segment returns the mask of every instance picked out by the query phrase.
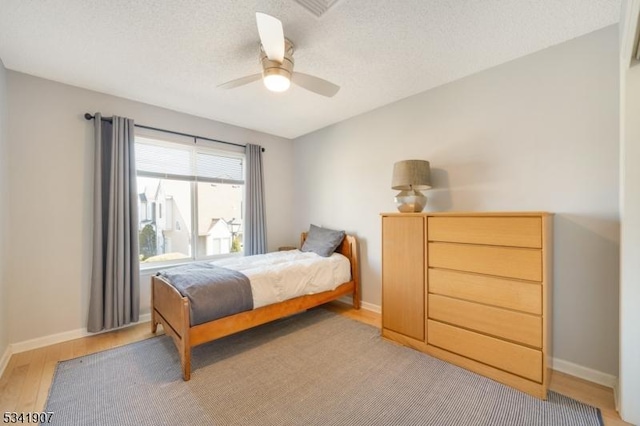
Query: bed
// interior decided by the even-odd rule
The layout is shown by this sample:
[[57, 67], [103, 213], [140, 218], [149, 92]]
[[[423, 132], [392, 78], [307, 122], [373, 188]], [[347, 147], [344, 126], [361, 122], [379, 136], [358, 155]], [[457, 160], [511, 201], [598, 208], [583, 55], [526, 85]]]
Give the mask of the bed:
[[[151, 283], [151, 318], [152, 332], [156, 333], [158, 324], [161, 324], [166, 334], [172, 337], [180, 356], [184, 381], [190, 380], [191, 372], [191, 349], [196, 346], [269, 322], [330, 302], [344, 296], [352, 295], [353, 307], [359, 310], [359, 279], [357, 239], [353, 236], [346, 235], [335, 251], [348, 259], [350, 270], [350, 280], [340, 283], [333, 289], [311, 294], [306, 294], [291, 298], [195, 325], [191, 317], [191, 307], [189, 298], [184, 296], [162, 276], [153, 276]], [[307, 233], [301, 233], [301, 248], [307, 237]]]

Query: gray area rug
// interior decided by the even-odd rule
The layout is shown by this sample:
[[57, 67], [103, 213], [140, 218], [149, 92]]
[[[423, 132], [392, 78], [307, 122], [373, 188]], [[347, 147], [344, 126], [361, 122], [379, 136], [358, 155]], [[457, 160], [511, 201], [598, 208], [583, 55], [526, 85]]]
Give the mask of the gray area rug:
[[552, 392], [547, 401], [542, 401], [450, 364], [381, 339], [378, 329], [321, 309], [316, 309], [197, 347], [193, 352], [193, 373], [189, 383], [182, 380], [178, 354], [169, 337], [157, 337], [99, 353], [58, 363], [46, 410], [54, 412], [51, 424], [66, 425], [493, 425], [602, 425], [599, 410]]

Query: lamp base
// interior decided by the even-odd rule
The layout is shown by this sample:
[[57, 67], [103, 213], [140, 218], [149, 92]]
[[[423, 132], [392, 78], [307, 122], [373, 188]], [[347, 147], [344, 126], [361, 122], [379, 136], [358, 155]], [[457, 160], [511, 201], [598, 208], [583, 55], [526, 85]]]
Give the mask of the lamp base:
[[396, 195], [395, 200], [398, 210], [403, 213], [416, 212], [422, 212], [426, 205], [427, 197], [423, 195], [420, 191], [416, 190], [404, 190]]

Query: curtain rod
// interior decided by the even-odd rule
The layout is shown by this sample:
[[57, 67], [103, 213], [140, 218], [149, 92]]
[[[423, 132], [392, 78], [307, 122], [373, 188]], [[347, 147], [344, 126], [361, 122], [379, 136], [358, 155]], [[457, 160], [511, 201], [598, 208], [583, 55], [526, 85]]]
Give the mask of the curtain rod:
[[[171, 134], [183, 136], [209, 141], [231, 145], [241, 147], [246, 147], [246, 145], [239, 144], [205, 137], [179, 132], [148, 126], [133, 123], [135, 127], [151, 130], [158, 131]], [[85, 112], [84, 117], [87, 120], [91, 120], [95, 118], [95, 116]], [[112, 122], [112, 117], [102, 117], [102, 121]], [[261, 152], [265, 152], [265, 148], [261, 148]]]

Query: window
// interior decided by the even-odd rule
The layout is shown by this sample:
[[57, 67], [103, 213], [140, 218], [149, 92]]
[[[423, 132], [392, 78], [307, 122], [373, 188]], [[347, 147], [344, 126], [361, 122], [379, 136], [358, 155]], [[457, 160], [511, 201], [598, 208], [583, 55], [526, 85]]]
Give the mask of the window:
[[208, 258], [218, 255], [243, 251], [244, 154], [217, 150], [192, 144], [175, 143], [146, 137], [136, 136], [136, 159], [139, 208], [139, 255], [142, 266], [163, 263]]

